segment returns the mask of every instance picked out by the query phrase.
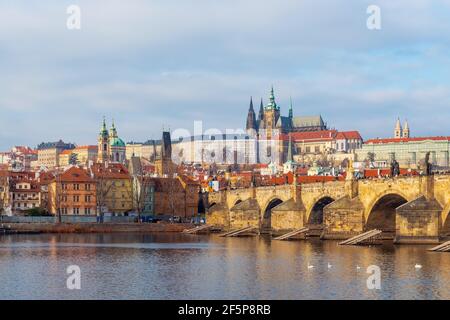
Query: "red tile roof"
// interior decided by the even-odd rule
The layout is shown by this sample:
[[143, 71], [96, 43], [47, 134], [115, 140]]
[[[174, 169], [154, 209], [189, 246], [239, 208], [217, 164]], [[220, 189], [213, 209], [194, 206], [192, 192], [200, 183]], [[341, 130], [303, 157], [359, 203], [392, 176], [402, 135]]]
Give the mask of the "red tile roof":
[[100, 163], [96, 163], [91, 166], [91, 170], [95, 177], [99, 177], [109, 179], [130, 179], [130, 175], [128, 170], [123, 164], [117, 163], [108, 164], [108, 166], [106, 166]]
[[393, 138], [375, 139], [371, 139], [366, 141], [365, 143], [368, 144], [377, 144], [396, 143], [400, 143], [417, 142], [430, 140], [433, 141], [450, 141], [450, 136], [436, 136], [434, 137], [424, 137], [404, 138]]
[[61, 174], [58, 180], [62, 182], [92, 182], [93, 180], [89, 173], [84, 169], [77, 167], [73, 166], [75, 167], [71, 167], [65, 171]]
[[[290, 134], [293, 142], [301, 142], [303, 141], [308, 142], [327, 141], [331, 141], [335, 139], [362, 139], [362, 138], [358, 131], [344, 131], [340, 132], [336, 130], [321, 130], [323, 131], [299, 132], [294, 132]], [[279, 138], [287, 142], [289, 139], [289, 134], [282, 134]]]
[[362, 138], [359, 132], [357, 131], [341, 131], [343, 132], [338, 132], [336, 139], [345, 139], [349, 140], [351, 139], [358, 140], [362, 140]]

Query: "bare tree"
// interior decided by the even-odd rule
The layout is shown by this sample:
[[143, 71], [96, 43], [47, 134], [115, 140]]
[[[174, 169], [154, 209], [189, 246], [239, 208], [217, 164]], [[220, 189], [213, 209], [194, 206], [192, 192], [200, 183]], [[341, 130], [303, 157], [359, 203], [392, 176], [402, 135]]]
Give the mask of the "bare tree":
[[152, 183], [151, 179], [147, 176], [143, 174], [138, 174], [133, 176], [132, 186], [131, 190], [131, 194], [133, 206], [134, 209], [138, 215], [138, 222], [140, 222], [142, 214], [145, 210], [145, 206], [147, 203], [149, 196], [151, 192], [150, 190]]
[[107, 199], [109, 194], [115, 187], [115, 182], [104, 178], [106, 177], [102, 174], [100, 173], [95, 176], [97, 196], [96, 195], [97, 205], [97, 209], [100, 219], [99, 223], [103, 223], [104, 219], [104, 208], [106, 207], [107, 203]]

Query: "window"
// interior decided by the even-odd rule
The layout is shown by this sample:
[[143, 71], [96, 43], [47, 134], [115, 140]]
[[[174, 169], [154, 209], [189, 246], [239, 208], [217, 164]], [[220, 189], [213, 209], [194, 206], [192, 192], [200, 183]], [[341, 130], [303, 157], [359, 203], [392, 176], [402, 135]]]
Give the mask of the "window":
[[307, 146], [306, 149], [306, 153], [310, 153], [310, 151], [311, 151], [309, 146]]
[[85, 195], [85, 202], [90, 202], [91, 200], [91, 196], [89, 195]]
[[88, 190], [89, 192], [90, 188], [90, 184], [85, 184], [85, 190]]
[[79, 208], [73, 208], [73, 213], [76, 215], [80, 214], [79, 213]]
[[75, 202], [79, 202], [79, 195], [74, 195], [73, 198], [74, 203]]
[[91, 208], [84, 208], [84, 212], [87, 216], [88, 215], [91, 213]]
[[320, 152], [320, 146], [315, 146], [315, 152], [318, 153]]

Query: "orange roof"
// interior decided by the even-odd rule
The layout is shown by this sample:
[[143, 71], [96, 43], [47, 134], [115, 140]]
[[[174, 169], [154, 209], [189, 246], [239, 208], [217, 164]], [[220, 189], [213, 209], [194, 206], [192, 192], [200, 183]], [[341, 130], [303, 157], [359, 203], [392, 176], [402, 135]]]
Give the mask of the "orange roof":
[[324, 130], [320, 131], [295, 132], [288, 134], [281, 134], [280, 139], [287, 141], [289, 140], [289, 136], [291, 136], [293, 142], [303, 142], [301, 141], [310, 142], [327, 141], [331, 141], [335, 139], [362, 139], [362, 138], [358, 131], [344, 131], [340, 132], [336, 130]]
[[96, 163], [91, 166], [91, 171], [95, 177], [99, 177], [109, 179], [130, 179], [129, 171], [127, 169], [123, 164], [117, 163], [108, 164], [108, 166], [103, 165], [105, 164], [100, 163]]
[[62, 155], [67, 155], [65, 154], [69, 155], [73, 153], [73, 150], [71, 149], [69, 150], [65, 150], [60, 153]]
[[336, 136], [336, 139], [349, 139], [362, 140], [362, 138], [359, 132], [357, 131], [341, 131], [343, 132], [338, 132]]
[[395, 138], [375, 139], [371, 139], [365, 142], [367, 144], [375, 144], [396, 143], [400, 143], [417, 142], [430, 140], [435, 141], [450, 141], [450, 136], [437, 136], [433, 137], [424, 137], [404, 138]]
[[61, 182], [92, 182], [93, 180], [89, 174], [86, 170], [79, 167], [73, 166], [68, 169], [60, 175], [60, 178], [59, 178]]
[[[337, 132], [336, 130], [324, 130], [320, 131], [300, 132], [294, 132], [290, 134], [294, 142], [308, 140], [332, 140], [336, 136]], [[282, 140], [289, 140], [289, 135], [289, 134], [284, 134], [280, 136]]]

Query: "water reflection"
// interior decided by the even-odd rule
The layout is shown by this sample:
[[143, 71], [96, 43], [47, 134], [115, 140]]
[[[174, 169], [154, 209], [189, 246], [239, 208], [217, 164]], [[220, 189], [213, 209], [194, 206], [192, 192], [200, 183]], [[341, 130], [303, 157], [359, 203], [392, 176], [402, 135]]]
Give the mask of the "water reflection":
[[[176, 234], [62, 234], [58, 235], [13, 235], [0, 237], [0, 299], [243, 299], [450, 299], [450, 255], [446, 253], [436, 253], [426, 252], [427, 246], [394, 246], [388, 243], [381, 246], [367, 247], [356, 247], [338, 246], [336, 242], [315, 240], [290, 242], [272, 241], [268, 237], [230, 238]], [[66, 290], [66, 268], [72, 264], [80, 265], [82, 272], [82, 290]], [[366, 268], [371, 265], [379, 265], [382, 272], [382, 290], [368, 290], [366, 284], [367, 277]], [[414, 268], [416, 263], [424, 266], [419, 271]]]

